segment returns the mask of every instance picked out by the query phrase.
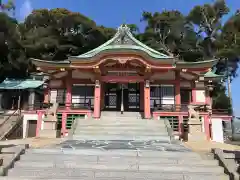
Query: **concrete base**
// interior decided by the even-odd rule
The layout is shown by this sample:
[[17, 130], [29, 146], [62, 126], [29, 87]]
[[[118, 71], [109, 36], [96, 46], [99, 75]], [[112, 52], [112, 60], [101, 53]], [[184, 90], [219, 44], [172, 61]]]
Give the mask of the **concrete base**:
[[44, 120], [43, 127], [43, 129], [48, 130], [55, 130], [57, 127], [57, 125], [55, 121], [48, 121]]
[[206, 137], [206, 136], [202, 129], [202, 123], [198, 120], [194, 119], [190, 119], [188, 123], [189, 126], [188, 141], [198, 141], [207, 140]]
[[46, 129], [44, 130], [40, 130], [39, 133], [39, 137], [46, 138], [56, 138], [58, 133], [57, 134], [57, 130], [52, 130]]

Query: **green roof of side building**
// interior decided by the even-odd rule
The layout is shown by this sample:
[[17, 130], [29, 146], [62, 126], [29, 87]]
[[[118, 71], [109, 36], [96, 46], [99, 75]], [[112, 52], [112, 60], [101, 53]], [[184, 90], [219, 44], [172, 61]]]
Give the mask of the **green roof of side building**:
[[205, 75], [204, 73], [204, 78], [221, 78], [225, 76], [216, 74], [212, 71], [208, 71]]
[[19, 89], [34, 89], [39, 87], [43, 85], [44, 83], [44, 81], [35, 80], [29, 79], [20, 80], [12, 79], [6, 79], [1, 83], [0, 84], [0, 89], [10, 90]]

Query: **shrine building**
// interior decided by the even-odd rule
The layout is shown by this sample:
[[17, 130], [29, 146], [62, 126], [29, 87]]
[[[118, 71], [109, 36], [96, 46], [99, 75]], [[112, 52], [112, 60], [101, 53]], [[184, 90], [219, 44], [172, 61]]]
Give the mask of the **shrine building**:
[[[37, 59], [31, 59], [32, 63], [36, 65], [38, 71], [48, 74], [49, 78], [46, 85], [44, 95], [44, 103], [58, 103], [61, 110], [64, 114], [62, 124], [66, 123], [64, 117], [68, 114], [84, 114], [89, 117], [100, 119], [102, 111], [118, 111], [123, 113], [127, 111], [135, 111], [142, 112], [143, 118], [147, 119], [163, 117], [176, 117], [179, 123], [183, 123], [183, 117], [188, 116], [188, 110], [187, 105], [191, 104], [196, 105], [207, 105], [211, 106], [211, 99], [210, 92], [213, 88], [212, 83], [220, 79], [220, 77], [210, 70], [217, 64], [217, 59], [193, 62], [185, 62], [174, 57], [159, 52], [145, 45], [138, 40], [131, 34], [130, 30], [126, 25], [122, 25], [118, 29], [114, 37], [100, 46], [86, 53], [76, 56], [72, 56], [65, 60], [61, 61], [49, 61]], [[206, 133], [210, 134], [209, 130], [210, 118], [208, 112], [201, 112], [200, 115], [202, 116]], [[62, 130], [66, 131], [64, 124]]]

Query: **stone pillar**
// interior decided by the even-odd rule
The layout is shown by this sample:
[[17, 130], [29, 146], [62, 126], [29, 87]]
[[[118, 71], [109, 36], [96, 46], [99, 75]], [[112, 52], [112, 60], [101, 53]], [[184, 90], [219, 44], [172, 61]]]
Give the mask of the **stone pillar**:
[[101, 109], [100, 111], [101, 101], [101, 85], [99, 80], [96, 80], [95, 82], [95, 86], [94, 101], [94, 112], [93, 117], [96, 118], [100, 118], [100, 113]]
[[144, 87], [144, 118], [149, 119], [151, 118], [150, 101], [150, 84], [149, 80], [146, 80]]
[[29, 110], [34, 110], [35, 106], [35, 93], [34, 89], [29, 89], [29, 95], [28, 102]]
[[181, 101], [180, 86], [180, 73], [181, 72], [177, 71], [175, 73], [176, 84], [175, 85], [175, 101], [176, 111], [179, 111], [181, 108]]
[[71, 109], [72, 99], [72, 74], [70, 70], [68, 73], [68, 75], [66, 81], [66, 98], [65, 105], [67, 110], [70, 110]]

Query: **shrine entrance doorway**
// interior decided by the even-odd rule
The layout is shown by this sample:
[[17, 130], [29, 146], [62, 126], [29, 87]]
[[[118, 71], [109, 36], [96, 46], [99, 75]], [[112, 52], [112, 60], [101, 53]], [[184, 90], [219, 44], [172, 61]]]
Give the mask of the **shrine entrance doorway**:
[[104, 107], [105, 110], [114, 111], [123, 111], [121, 112], [128, 111], [140, 111], [140, 84], [138, 83], [106, 83], [105, 86], [105, 103]]

